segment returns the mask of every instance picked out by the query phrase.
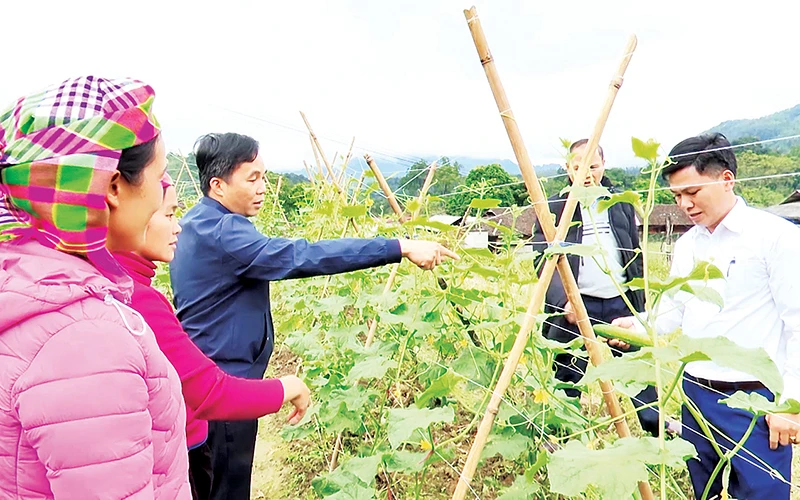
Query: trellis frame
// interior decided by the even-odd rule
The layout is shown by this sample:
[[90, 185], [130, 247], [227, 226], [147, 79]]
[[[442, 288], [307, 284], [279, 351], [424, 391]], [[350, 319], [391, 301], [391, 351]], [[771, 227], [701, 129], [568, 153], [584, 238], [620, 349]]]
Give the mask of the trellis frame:
[[[492, 428], [503, 398], [510, 384], [536, 322], [536, 316], [542, 309], [547, 289], [557, 268], [569, 300], [578, 319], [577, 324], [592, 364], [596, 366], [603, 362], [602, 351], [593, 331], [587, 312], [568, 262], [564, 255], [559, 255], [546, 261], [539, 280], [536, 284], [522, 325], [496, 385], [461, 474], [453, 496], [453, 500], [464, 500]], [[464, 12], [470, 31], [516, 157], [541, 228], [549, 245], [558, 244], [564, 241], [578, 201], [574, 192], [569, 193], [558, 228], [554, 224], [548, 204], [532, 164], [488, 46], [476, 9], [472, 7]], [[637, 44], [637, 39], [633, 34], [628, 41], [623, 57], [612, 80], [600, 114], [584, 150], [591, 151], [596, 149], [617, 94], [622, 84], [624, 75]], [[611, 382], [601, 380], [600, 384], [605, 403], [612, 418], [618, 435], [623, 438], [631, 435]], [[589, 172], [591, 155], [587, 154], [582, 159], [576, 178], [584, 180]], [[639, 482], [639, 491], [644, 500], [653, 500], [653, 494], [648, 482]]]

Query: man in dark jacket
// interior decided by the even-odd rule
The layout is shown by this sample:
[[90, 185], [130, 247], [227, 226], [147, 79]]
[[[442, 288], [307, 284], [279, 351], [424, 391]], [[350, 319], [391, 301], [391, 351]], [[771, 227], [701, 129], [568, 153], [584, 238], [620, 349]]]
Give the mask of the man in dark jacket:
[[[195, 153], [204, 197], [181, 220], [182, 229], [170, 273], [178, 317], [187, 333], [203, 352], [229, 374], [250, 378], [263, 378], [273, 349], [274, 335], [270, 306], [270, 281], [341, 273], [399, 262], [404, 256], [423, 269], [433, 269], [444, 257], [457, 258], [455, 254], [437, 243], [423, 241], [375, 239], [342, 239], [314, 242], [266, 237], [247, 219], [258, 213], [266, 195], [265, 166], [258, 154], [258, 143], [250, 137], [229, 133], [205, 135], [198, 140]], [[230, 422], [209, 422], [208, 444], [211, 450], [211, 498], [217, 500], [245, 500], [250, 498], [251, 471], [257, 430], [257, 420]], [[193, 471], [208, 469], [207, 463], [191, 465]]]
[[[578, 285], [589, 316], [593, 324], [599, 322], [609, 323], [621, 314], [630, 315], [629, 309], [620, 294], [620, 287], [636, 311], [644, 311], [644, 296], [642, 291], [628, 290], [624, 284], [643, 275], [642, 255], [635, 250], [640, 247], [634, 207], [626, 203], [619, 203], [602, 212], [598, 211], [596, 202], [590, 207], [579, 206], [575, 212], [565, 240], [568, 243], [593, 245], [600, 244], [606, 256], [604, 261], [601, 257], [583, 257], [569, 254], [567, 258]], [[545, 313], [554, 314], [544, 326], [543, 333], [546, 338], [566, 343], [580, 336], [573, 306], [568, 300], [560, 276], [556, 272], [546, 294]], [[586, 358], [562, 352], [555, 357], [555, 377], [562, 382], [577, 383], [585, 373], [588, 363]], [[592, 153], [591, 173], [584, 183], [606, 186], [613, 194], [615, 188], [604, 175], [605, 165], [602, 148]], [[567, 171], [572, 183], [582, 160], [588, 140], [584, 139], [571, 144]], [[658, 435], [658, 412], [653, 409], [644, 409], [638, 413], [643, 430]], [[549, 200], [549, 207], [556, 217], [556, 224], [560, 223], [567, 195], [553, 195]], [[656, 388], [648, 387], [632, 399], [636, 408], [657, 400]], [[534, 230], [534, 248], [542, 253], [548, 245], [538, 222]], [[580, 396], [577, 389], [569, 388], [564, 391], [571, 397]], [[614, 355], [621, 355], [620, 351], [612, 349]]]

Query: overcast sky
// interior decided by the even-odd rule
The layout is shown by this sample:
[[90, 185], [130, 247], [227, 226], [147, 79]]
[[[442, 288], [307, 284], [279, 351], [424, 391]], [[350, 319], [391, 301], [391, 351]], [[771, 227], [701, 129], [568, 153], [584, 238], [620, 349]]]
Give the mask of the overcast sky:
[[[3, 0], [1, 32], [5, 41], [0, 101], [5, 105], [20, 95], [75, 75], [131, 76], [153, 84], [157, 93], [156, 108], [169, 149], [190, 150], [196, 136], [209, 131], [236, 131], [257, 137], [269, 169], [302, 169], [302, 161], [313, 158], [298, 110], [306, 112], [328, 155], [344, 151], [353, 135], [359, 149], [413, 158], [424, 154], [514, 158], [466, 24], [462, 10], [472, 4], [456, 0], [382, 1], [174, 1], [83, 2], [56, 0]], [[639, 44], [602, 139], [611, 166], [631, 164], [630, 137], [657, 138], [665, 147], [727, 119], [759, 117], [800, 103], [797, 57], [800, 2], [782, 1], [638, 0], [526, 1], [494, 0], [475, 2], [497, 66], [535, 164], [560, 160], [559, 136], [574, 139], [589, 135], [629, 34], [638, 34]]]

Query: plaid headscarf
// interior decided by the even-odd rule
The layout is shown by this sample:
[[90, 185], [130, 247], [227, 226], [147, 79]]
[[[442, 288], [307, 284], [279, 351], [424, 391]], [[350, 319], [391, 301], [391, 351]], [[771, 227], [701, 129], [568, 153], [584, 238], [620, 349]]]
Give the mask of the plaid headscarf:
[[109, 217], [109, 211], [105, 198], [108, 185], [117, 167], [122, 150], [150, 141], [160, 133], [159, 126], [151, 111], [155, 93], [151, 87], [135, 80], [111, 80], [89, 76], [69, 80], [45, 90], [19, 99], [10, 107], [0, 112], [0, 241], [28, 235], [46, 246], [69, 253], [85, 255], [105, 275], [115, 281], [126, 275], [105, 247]]

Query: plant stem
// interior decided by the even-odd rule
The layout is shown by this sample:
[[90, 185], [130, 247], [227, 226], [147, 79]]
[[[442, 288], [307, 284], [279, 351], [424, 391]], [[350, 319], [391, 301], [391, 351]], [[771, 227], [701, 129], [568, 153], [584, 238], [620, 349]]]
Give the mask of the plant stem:
[[700, 500], [706, 500], [710, 492], [712, 486], [719, 473], [725, 465], [729, 464], [732, 458], [744, 445], [746, 441], [750, 436], [757, 422], [758, 415], [754, 415], [747, 430], [741, 439], [738, 441], [733, 449], [723, 455], [718, 462], [707, 483]]

